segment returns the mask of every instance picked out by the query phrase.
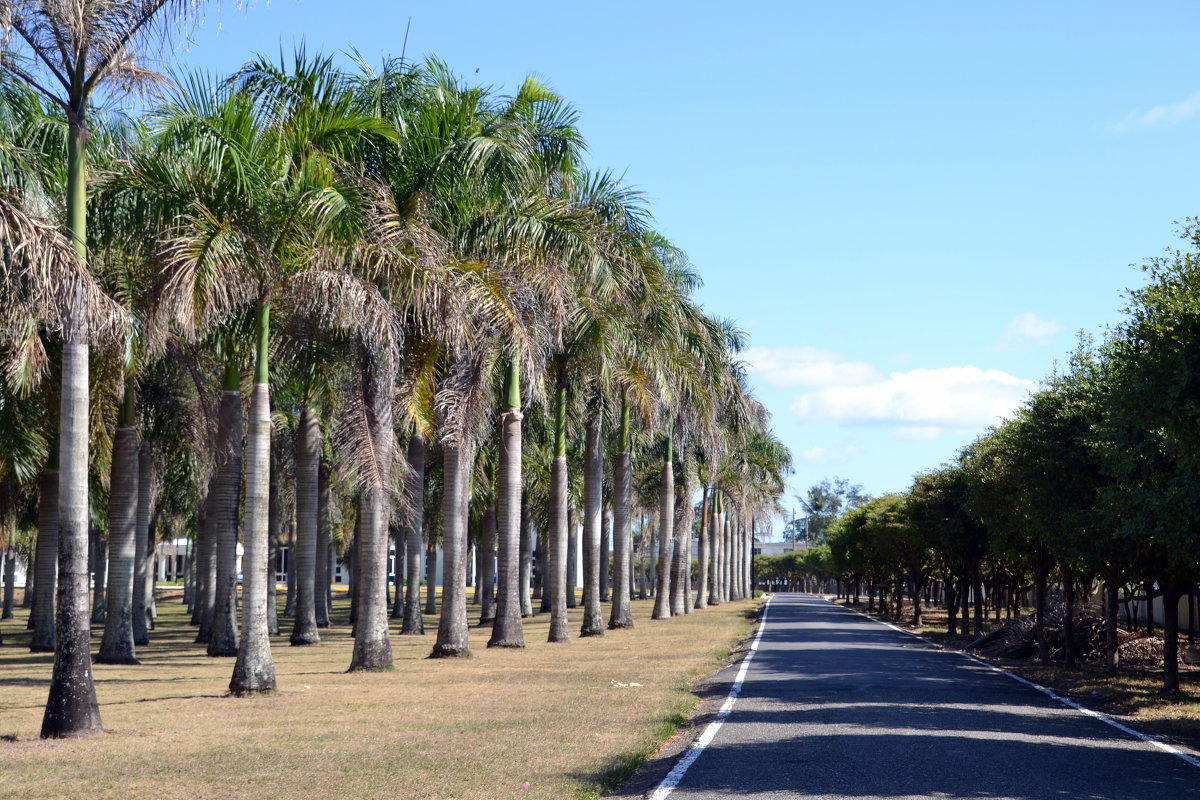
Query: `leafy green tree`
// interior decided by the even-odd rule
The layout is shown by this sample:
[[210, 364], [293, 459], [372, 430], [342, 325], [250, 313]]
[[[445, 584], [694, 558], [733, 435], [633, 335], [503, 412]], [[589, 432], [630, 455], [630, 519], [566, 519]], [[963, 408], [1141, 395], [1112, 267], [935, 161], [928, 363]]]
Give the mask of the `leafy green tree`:
[[1137, 552], [1149, 575], [1157, 580], [1164, 602], [1164, 689], [1170, 693], [1179, 689], [1177, 641], [1179, 601], [1186, 587], [1194, 583], [1200, 572], [1195, 553], [1200, 552], [1200, 489], [1195, 476], [1200, 473], [1200, 408], [1194, 399], [1200, 395], [1200, 357], [1194, 344], [1200, 340], [1200, 226], [1192, 219], [1181, 232], [1187, 247], [1145, 264], [1149, 284], [1132, 292], [1127, 318], [1107, 348], [1106, 415], [1102, 426], [1106, 449], [1105, 471], [1115, 480], [1105, 500], [1110, 509], [1119, 512], [1119, 536]]
[[824, 541], [829, 527], [842, 512], [862, 505], [869, 497], [859, 485], [852, 484], [846, 479], [834, 476], [810, 487], [804, 496], [794, 496], [808, 516], [804, 526], [785, 527], [784, 534], [785, 541], [792, 541], [806, 534], [810, 543], [819, 543]]

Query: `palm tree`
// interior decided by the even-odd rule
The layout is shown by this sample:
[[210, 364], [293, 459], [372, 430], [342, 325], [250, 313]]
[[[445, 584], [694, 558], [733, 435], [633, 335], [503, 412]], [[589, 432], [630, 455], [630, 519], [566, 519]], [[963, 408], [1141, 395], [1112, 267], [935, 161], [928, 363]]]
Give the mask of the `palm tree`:
[[[134, 55], [138, 47], [162, 38], [170, 21], [189, 19], [200, 3], [181, 0], [87, 0], [69, 5], [32, 0], [20, 0], [8, 4], [0, 24], [5, 41], [15, 41], [33, 57], [25, 61], [5, 49], [0, 66], [44, 94], [65, 113], [70, 131], [67, 162], [66, 223], [79, 262], [86, 263], [87, 149], [89, 107], [96, 92], [143, 83], [153, 75], [141, 67]], [[60, 602], [57, 611], [58, 646], [42, 732], [43, 738], [90, 735], [101, 730], [90, 667], [87, 551], [88, 517], [88, 351], [94, 332], [90, 329], [83, 289], [77, 288], [64, 307], [62, 374], [60, 398], [59, 457], [60, 477], [59, 562]]]
[[491, 636], [488, 643], [488, 647], [525, 647], [522, 622], [522, 609], [518, 593], [520, 572], [519, 562], [522, 506], [522, 451], [520, 374], [518, 357], [510, 357], [506, 378], [505, 397], [499, 420], [500, 425], [498, 484], [495, 488], [499, 535], [498, 550], [498, 591], [496, 615]]

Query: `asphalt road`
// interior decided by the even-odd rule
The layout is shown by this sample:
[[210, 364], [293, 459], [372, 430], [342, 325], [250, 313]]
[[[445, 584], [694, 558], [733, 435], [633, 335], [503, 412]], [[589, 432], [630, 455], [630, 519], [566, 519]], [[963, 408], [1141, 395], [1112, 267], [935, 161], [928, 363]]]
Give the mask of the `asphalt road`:
[[941, 650], [814, 596], [777, 594], [770, 606], [766, 627], [731, 715], [670, 796], [671, 800], [710, 800], [734, 798], [889, 798], [1010, 798], [1022, 800], [1200, 800], [1200, 768], [1061, 704], [1038, 691], [958, 654]]

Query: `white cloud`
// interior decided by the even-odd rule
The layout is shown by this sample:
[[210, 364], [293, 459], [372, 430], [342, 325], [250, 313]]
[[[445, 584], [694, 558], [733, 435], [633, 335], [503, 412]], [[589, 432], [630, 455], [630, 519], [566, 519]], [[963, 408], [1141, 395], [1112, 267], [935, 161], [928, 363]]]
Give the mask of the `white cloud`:
[[830, 386], [868, 384], [879, 380], [884, 376], [876, 367], [864, 362], [849, 361], [834, 352], [808, 346], [775, 348], [761, 347], [750, 347], [742, 354], [750, 371], [760, 376], [767, 382], [776, 386], [811, 388]]
[[862, 453], [860, 448], [854, 445], [847, 445], [837, 448], [833, 448], [817, 445], [804, 450], [801, 455], [803, 459], [807, 461], [838, 465], [843, 464]]
[[1183, 100], [1155, 106], [1145, 111], [1137, 110], [1131, 112], [1113, 127], [1118, 132], [1126, 132], [1139, 128], [1173, 127], [1188, 119], [1200, 114], [1200, 90]]
[[822, 387], [798, 396], [791, 409], [803, 420], [851, 423], [891, 423], [909, 429], [911, 435], [917, 428], [982, 428], [1010, 415], [1036, 387], [1035, 383], [998, 370], [985, 370], [972, 366], [956, 366], [934, 369], [916, 369], [905, 372], [895, 372], [870, 383]]
[[1006, 326], [1001, 335], [1001, 344], [1005, 346], [1012, 346], [1022, 343], [1036, 342], [1041, 343], [1050, 339], [1066, 328], [1062, 324], [1052, 320], [1043, 320], [1031, 311], [1014, 317]]

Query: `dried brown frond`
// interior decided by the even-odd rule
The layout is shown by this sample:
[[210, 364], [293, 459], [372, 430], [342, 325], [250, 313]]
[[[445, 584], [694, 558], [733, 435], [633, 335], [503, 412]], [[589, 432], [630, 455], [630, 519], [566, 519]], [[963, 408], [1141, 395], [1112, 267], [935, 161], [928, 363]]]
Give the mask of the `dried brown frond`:
[[107, 296], [77, 255], [69, 240], [54, 226], [27, 214], [9, 197], [0, 194], [0, 291], [12, 307], [3, 320], [12, 324], [0, 330], [0, 335], [7, 343], [17, 339], [27, 340], [32, 319], [48, 331], [61, 332], [69, 314], [82, 314], [93, 341], [123, 344], [131, 322], [127, 311]]
[[147, 316], [147, 348], [154, 353], [161, 352], [167, 332], [174, 325], [187, 340], [194, 340], [210, 328], [212, 324], [258, 300], [259, 288], [245, 264], [257, 254], [245, 250], [251, 246], [229, 221], [218, 218], [200, 206], [192, 214], [184, 216], [174, 230], [164, 235], [156, 254], [160, 277], [154, 290]]
[[319, 327], [329, 327], [350, 333], [370, 350], [386, 349], [394, 352], [403, 344], [403, 333], [396, 322], [392, 309], [374, 284], [338, 270], [310, 269], [292, 276], [276, 290], [276, 300], [300, 317], [311, 320]]

